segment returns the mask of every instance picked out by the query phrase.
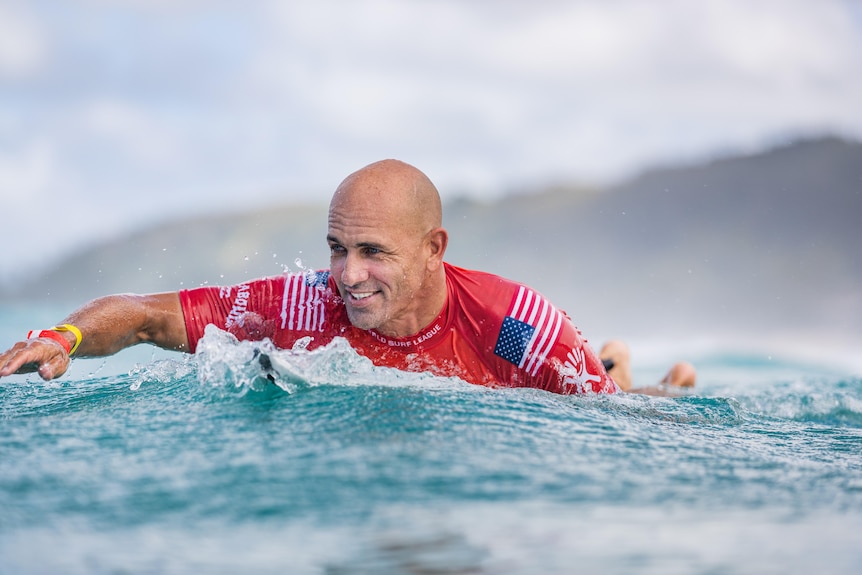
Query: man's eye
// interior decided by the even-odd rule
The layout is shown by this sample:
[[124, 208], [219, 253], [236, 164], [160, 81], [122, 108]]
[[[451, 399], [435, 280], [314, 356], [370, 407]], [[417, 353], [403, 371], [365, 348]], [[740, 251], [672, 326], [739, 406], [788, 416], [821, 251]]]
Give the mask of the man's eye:
[[330, 251], [332, 255], [338, 255], [344, 253], [345, 249], [344, 250], [343, 246], [337, 245], [330, 245]]
[[367, 247], [362, 250], [365, 255], [372, 256], [382, 253], [380, 249], [372, 247]]

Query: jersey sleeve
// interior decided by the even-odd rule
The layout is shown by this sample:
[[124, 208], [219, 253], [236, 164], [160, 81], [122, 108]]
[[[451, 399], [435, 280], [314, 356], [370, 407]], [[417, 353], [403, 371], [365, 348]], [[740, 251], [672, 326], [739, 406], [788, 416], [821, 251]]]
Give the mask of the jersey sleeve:
[[507, 377], [510, 385], [535, 387], [562, 394], [583, 393], [612, 393], [619, 390], [597, 355], [568, 316], [535, 291], [522, 285], [515, 290], [493, 345], [493, 354], [514, 366], [508, 375], [501, 371], [501, 377]]
[[208, 286], [185, 290], [179, 292], [190, 349], [193, 354], [207, 325], [212, 325], [232, 333], [240, 339], [262, 339], [266, 337], [272, 337], [275, 331], [275, 319], [279, 314], [284, 292], [285, 277], [274, 277], [260, 279], [234, 286], [224, 287]]

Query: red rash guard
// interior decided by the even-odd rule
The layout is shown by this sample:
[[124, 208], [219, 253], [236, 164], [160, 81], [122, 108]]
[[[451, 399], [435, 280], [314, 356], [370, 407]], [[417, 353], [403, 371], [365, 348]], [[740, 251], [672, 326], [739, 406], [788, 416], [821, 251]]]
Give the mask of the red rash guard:
[[564, 394], [592, 392], [612, 393], [618, 390], [599, 359], [570, 319], [536, 292], [520, 284], [491, 274], [468, 270], [446, 264], [447, 302], [439, 316], [416, 335], [404, 338], [391, 338], [372, 330], [362, 330], [351, 325], [333, 278], [328, 271], [292, 274], [259, 279], [233, 287], [202, 287], [179, 292], [192, 353], [207, 324], [213, 324], [245, 340], [258, 340], [269, 337], [277, 347], [289, 350], [299, 338], [312, 337], [308, 350], [324, 345], [336, 337], [344, 337], [358, 353], [370, 359], [374, 364], [414, 372], [427, 372], [444, 377], [453, 376], [473, 384], [510, 387], [531, 387]]

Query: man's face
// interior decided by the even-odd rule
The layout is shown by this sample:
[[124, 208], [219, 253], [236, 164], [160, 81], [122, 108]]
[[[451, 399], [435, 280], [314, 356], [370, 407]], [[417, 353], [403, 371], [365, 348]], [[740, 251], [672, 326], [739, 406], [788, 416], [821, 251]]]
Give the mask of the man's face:
[[426, 279], [428, 254], [424, 235], [408, 222], [396, 206], [371, 205], [347, 198], [334, 203], [330, 206], [328, 240], [331, 252], [331, 271], [344, 302], [351, 323], [360, 329], [373, 329], [385, 335], [403, 337], [414, 334], [422, 329], [417, 312], [422, 306], [424, 284]]

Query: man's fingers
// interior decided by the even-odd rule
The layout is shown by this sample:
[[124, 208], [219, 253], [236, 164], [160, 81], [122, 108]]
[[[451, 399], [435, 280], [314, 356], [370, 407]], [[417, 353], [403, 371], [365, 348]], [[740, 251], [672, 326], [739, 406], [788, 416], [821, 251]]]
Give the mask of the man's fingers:
[[6, 352], [0, 355], [0, 377], [8, 376], [17, 373], [31, 373], [37, 371], [43, 379], [51, 379], [65, 373], [70, 359], [60, 344], [51, 340], [30, 340], [26, 342], [20, 342], [16, 344]]
[[36, 372], [39, 368], [39, 362], [28, 362], [30, 363], [25, 363], [16, 369], [12, 369], [8, 370], [8, 373], [2, 373], [2, 375], [23, 374]]
[[[26, 356], [22, 356], [22, 350], [26, 348], [26, 344], [19, 342], [3, 354], [0, 354], [0, 376], [7, 376], [15, 373], [24, 366], [28, 364]], [[34, 371], [37, 366], [35, 366], [28, 371]]]
[[47, 381], [53, 379], [62, 375], [67, 369], [70, 361], [67, 355], [64, 353], [52, 357], [46, 362], [42, 363], [38, 370], [40, 377]]

